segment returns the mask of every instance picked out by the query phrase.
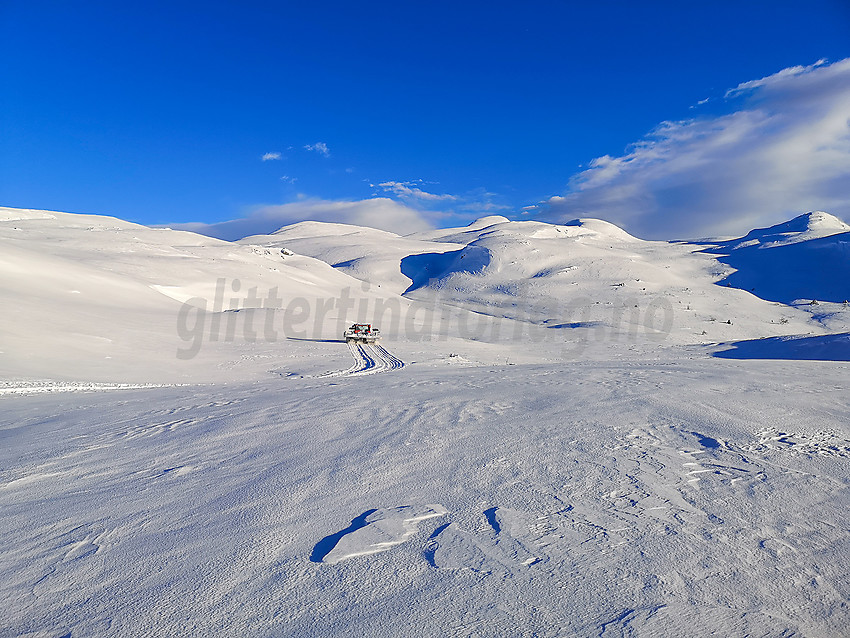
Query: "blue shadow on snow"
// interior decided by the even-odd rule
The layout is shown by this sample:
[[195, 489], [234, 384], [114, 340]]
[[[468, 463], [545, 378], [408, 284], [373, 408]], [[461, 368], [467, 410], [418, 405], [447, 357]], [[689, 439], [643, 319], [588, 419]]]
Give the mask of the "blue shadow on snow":
[[735, 342], [728, 344], [730, 349], [714, 353], [713, 357], [729, 359], [769, 359], [792, 360], [850, 361], [850, 332], [831, 335], [796, 337], [772, 337], [760, 339]]
[[376, 509], [371, 509], [364, 512], [352, 520], [350, 526], [340, 531], [325, 537], [316, 544], [311, 553], [310, 561], [318, 563], [322, 562], [326, 556], [330, 553], [342, 537], [366, 526], [366, 520], [368, 516], [377, 511]]

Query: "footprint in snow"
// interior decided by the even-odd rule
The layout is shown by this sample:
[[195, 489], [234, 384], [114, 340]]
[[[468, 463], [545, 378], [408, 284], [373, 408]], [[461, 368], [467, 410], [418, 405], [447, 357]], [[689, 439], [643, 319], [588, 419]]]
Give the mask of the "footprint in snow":
[[431, 537], [424, 556], [433, 567], [448, 569], [468, 569], [484, 573], [516, 573], [524, 567], [539, 563], [543, 560], [538, 551], [547, 545], [545, 538], [547, 530], [528, 523], [526, 515], [515, 510], [494, 507], [485, 511], [484, 516], [492, 530], [490, 534], [472, 534], [452, 523], [439, 527]]

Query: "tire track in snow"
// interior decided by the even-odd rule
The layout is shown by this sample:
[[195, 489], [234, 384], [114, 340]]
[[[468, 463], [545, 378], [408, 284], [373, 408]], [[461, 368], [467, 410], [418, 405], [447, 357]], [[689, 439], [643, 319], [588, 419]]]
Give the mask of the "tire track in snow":
[[355, 363], [349, 369], [329, 372], [318, 376], [318, 378], [324, 378], [344, 376], [357, 376], [380, 373], [404, 368], [405, 363], [382, 346], [375, 344], [364, 344], [349, 342], [348, 346]]

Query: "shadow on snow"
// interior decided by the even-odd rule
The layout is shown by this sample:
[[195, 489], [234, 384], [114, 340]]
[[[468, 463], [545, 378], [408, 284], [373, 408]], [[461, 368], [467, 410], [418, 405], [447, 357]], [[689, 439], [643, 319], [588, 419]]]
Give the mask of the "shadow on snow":
[[353, 519], [348, 527], [340, 531], [325, 537], [317, 543], [313, 549], [309, 561], [318, 563], [322, 562], [326, 556], [330, 553], [342, 537], [366, 526], [366, 520], [368, 516], [377, 511], [376, 509], [370, 509]]
[[795, 360], [850, 361], [850, 332], [832, 335], [797, 337], [773, 337], [729, 343], [730, 349], [713, 353], [715, 357], [729, 359], [772, 359]]

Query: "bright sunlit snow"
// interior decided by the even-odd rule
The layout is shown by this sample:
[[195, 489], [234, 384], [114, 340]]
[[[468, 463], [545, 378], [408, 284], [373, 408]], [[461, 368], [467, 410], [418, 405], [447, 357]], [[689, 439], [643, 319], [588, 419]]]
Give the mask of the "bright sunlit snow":
[[[691, 242], [643, 241], [606, 222], [586, 218], [562, 225], [489, 216], [468, 226], [405, 235], [341, 224], [306, 222], [234, 243], [101, 217], [0, 208], [0, 464], [2, 636], [782, 636], [845, 636], [850, 622], [849, 498], [850, 226], [826, 213], [810, 213], [741, 238]], [[341, 334], [354, 321], [380, 327], [380, 343], [346, 343]]]

